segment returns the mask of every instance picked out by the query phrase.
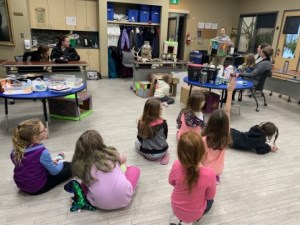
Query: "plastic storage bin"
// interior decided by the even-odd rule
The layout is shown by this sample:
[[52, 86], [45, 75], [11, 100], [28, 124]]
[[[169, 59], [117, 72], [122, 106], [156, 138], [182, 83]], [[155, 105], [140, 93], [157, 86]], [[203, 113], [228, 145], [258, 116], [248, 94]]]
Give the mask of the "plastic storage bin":
[[202, 64], [202, 57], [203, 53], [198, 51], [194, 51], [190, 53], [190, 61], [195, 64]]
[[151, 6], [151, 11], [161, 12], [159, 11], [161, 11], [161, 7], [159, 6]]
[[141, 22], [148, 23], [149, 21], [149, 11], [140, 10], [139, 15], [139, 22]]
[[127, 12], [128, 20], [134, 22], [138, 22], [138, 20], [139, 10], [133, 9], [128, 9]]
[[203, 68], [204, 67], [199, 66], [195, 65], [197, 66], [189, 65], [188, 68], [188, 80], [190, 81], [194, 81], [198, 82], [201, 74], [201, 72]]
[[114, 7], [113, 2], [107, 2], [107, 8], [111, 8], [114, 9]]
[[151, 11], [150, 15], [150, 19], [152, 23], [160, 23], [160, 12], [156, 11]]
[[149, 11], [150, 10], [150, 6], [148, 5], [140, 5], [140, 10], [147, 11]]
[[107, 8], [107, 20], [112, 21], [114, 18], [114, 9], [112, 8]]

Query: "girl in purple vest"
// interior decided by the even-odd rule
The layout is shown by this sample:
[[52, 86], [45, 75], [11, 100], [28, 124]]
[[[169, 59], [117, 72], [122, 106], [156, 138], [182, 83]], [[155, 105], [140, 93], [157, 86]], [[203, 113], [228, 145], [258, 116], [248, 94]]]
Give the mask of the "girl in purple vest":
[[62, 162], [63, 154], [60, 154], [61, 158], [52, 159], [48, 150], [41, 142], [48, 137], [47, 130], [39, 119], [31, 119], [22, 122], [15, 128], [12, 139], [13, 143], [13, 149], [11, 153], [11, 159], [15, 166], [13, 178], [18, 188], [23, 192], [34, 195], [40, 194], [48, 191], [56, 186], [60, 183], [70, 178], [71, 176], [71, 166], [70, 162]]

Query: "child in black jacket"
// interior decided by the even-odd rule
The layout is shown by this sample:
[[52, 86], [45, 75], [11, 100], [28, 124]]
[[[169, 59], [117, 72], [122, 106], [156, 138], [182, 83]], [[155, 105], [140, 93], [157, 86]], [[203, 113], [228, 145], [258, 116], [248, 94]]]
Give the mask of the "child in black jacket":
[[[258, 125], [256, 125], [250, 128], [250, 130], [246, 132], [242, 132], [237, 130], [233, 128], [231, 128], [232, 145], [232, 148], [234, 148], [246, 150], [254, 150], [258, 154], [265, 154], [271, 151], [275, 153], [278, 149], [276, 145], [275, 146], [275, 142], [279, 134], [278, 128], [276, 127], [274, 123], [270, 122], [266, 122]], [[271, 141], [274, 135], [275, 135], [273, 143], [273, 146], [271, 146], [267, 143], [265, 142], [270, 141]]]

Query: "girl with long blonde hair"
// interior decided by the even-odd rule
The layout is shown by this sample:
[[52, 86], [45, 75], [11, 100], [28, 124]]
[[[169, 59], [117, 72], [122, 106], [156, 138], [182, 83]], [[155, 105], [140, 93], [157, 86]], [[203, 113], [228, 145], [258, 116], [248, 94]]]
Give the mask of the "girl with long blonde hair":
[[70, 178], [71, 176], [71, 163], [61, 160], [64, 156], [63, 152], [59, 154], [61, 157], [53, 160], [47, 148], [42, 144], [42, 140], [47, 139], [48, 135], [48, 131], [39, 119], [30, 119], [20, 123], [14, 130], [12, 141], [13, 143], [13, 149], [11, 153], [11, 159], [15, 166], [14, 171], [14, 180], [18, 188], [22, 191], [29, 194], [40, 194], [48, 191], [56, 186], [60, 183]]

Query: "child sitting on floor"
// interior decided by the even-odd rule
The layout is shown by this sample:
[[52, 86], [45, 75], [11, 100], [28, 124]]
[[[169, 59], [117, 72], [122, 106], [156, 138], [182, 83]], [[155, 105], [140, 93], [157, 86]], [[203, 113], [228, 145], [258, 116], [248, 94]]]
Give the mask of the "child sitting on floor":
[[178, 142], [177, 152], [178, 158], [174, 163], [169, 176], [169, 182], [174, 188], [171, 197], [171, 205], [177, 221], [171, 221], [170, 225], [194, 224], [193, 222], [200, 220], [203, 215], [209, 211], [213, 203], [216, 191], [216, 184], [215, 173], [213, 170], [202, 165], [205, 155], [205, 148], [200, 134], [195, 132], [190, 131], [183, 134], [180, 138]]
[[[251, 127], [249, 131], [245, 132], [242, 132], [237, 130], [233, 128], [231, 128], [232, 145], [232, 148], [234, 148], [246, 150], [253, 150], [258, 154], [265, 154], [270, 152], [277, 152], [278, 148], [275, 144], [276, 141], [279, 135], [279, 133], [278, 129], [273, 122], [264, 122], [263, 123]], [[274, 138], [273, 145], [271, 146], [267, 143], [265, 142], [270, 141]]]
[[162, 79], [160, 79], [156, 80], [155, 87], [154, 98], [155, 98], [161, 102], [165, 106], [169, 106], [167, 105], [172, 104], [174, 103], [174, 99], [170, 97], [169, 98], [170, 86], [168, 83], [169, 79], [169, 77], [165, 75]]
[[58, 158], [52, 159], [48, 150], [41, 142], [48, 138], [48, 132], [47, 130], [39, 119], [31, 119], [22, 122], [15, 128], [12, 140], [13, 142], [13, 149], [11, 153], [11, 159], [15, 166], [14, 171], [14, 180], [18, 188], [23, 192], [34, 195], [40, 194], [48, 191], [71, 177], [71, 166], [70, 162], [63, 162], [64, 154], [60, 153]]
[[108, 210], [126, 207], [132, 200], [134, 191], [136, 188], [140, 173], [139, 167], [131, 166], [127, 166], [126, 171], [124, 173], [120, 165], [126, 162], [126, 157], [121, 156], [116, 149], [105, 145], [101, 136], [96, 130], [87, 130], [81, 135], [77, 141], [74, 155], [72, 161], [72, 171], [74, 176], [82, 180], [82, 189], [91, 205], [98, 208]]
[[206, 152], [205, 158], [203, 162], [203, 165], [211, 168], [215, 170], [217, 185], [220, 181], [220, 176], [223, 171], [224, 167], [225, 154], [225, 150], [231, 142], [230, 131], [230, 115], [232, 96], [233, 91], [235, 88], [235, 77], [231, 77], [227, 89], [228, 93], [225, 108], [225, 110], [219, 109], [221, 110], [215, 110], [211, 115], [209, 119], [202, 132], [202, 137]]
[[146, 101], [144, 108], [143, 114], [141, 118], [138, 122], [138, 129], [137, 140], [135, 144], [135, 147], [138, 152], [148, 160], [160, 160], [161, 165], [166, 165], [169, 161], [168, 145], [167, 141], [168, 131], [168, 126], [166, 121], [162, 117], [162, 108], [161, 104], [157, 99], [151, 98]]
[[203, 107], [205, 104], [205, 98], [204, 94], [199, 91], [197, 92], [193, 92], [188, 98], [187, 104], [185, 108], [182, 109], [178, 116], [176, 121], [177, 123], [177, 128], [179, 129], [177, 133], [177, 139], [179, 139], [182, 134], [188, 131], [197, 131], [199, 134], [204, 126], [204, 116], [202, 112], [201, 111]]

